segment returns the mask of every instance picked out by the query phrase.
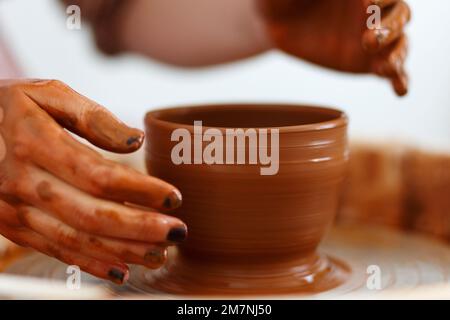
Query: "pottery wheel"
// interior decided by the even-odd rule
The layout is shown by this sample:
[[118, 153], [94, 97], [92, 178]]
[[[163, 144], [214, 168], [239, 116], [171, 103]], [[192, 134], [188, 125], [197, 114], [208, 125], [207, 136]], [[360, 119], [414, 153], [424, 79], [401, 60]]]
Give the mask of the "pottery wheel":
[[[331, 290], [314, 296], [322, 298], [336, 298], [354, 293], [375, 294], [382, 291], [397, 289], [414, 289], [426, 285], [450, 283], [450, 247], [442, 243], [432, 239], [414, 234], [408, 234], [380, 228], [357, 226], [335, 226], [321, 245], [320, 252], [339, 261], [345, 262], [351, 268], [351, 273], [346, 282]], [[44, 278], [57, 281], [66, 281], [67, 277], [66, 270], [67, 266], [56, 260], [37, 253], [33, 253], [14, 261], [5, 271], [9, 273]], [[117, 286], [105, 281], [96, 279], [86, 274], [82, 275], [82, 283], [96, 284], [105, 288], [114, 295], [121, 296], [143, 294], [149, 298], [177, 298], [177, 296], [169, 295], [149, 289], [144, 284], [146, 278], [151, 277], [152, 273], [162, 271], [154, 271], [132, 265], [129, 283], [123, 286]], [[373, 265], [379, 272], [382, 290], [369, 289], [366, 282], [374, 270], [368, 267]]]

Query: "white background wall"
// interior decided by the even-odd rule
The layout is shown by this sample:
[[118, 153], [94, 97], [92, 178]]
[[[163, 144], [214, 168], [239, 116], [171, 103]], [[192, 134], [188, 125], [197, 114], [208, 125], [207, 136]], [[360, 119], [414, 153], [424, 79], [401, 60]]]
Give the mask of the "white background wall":
[[416, 144], [429, 148], [450, 149], [450, 0], [409, 0], [413, 13], [413, 20], [408, 30], [411, 40], [411, 53], [407, 64], [411, 77], [410, 94], [401, 100], [394, 95], [388, 83], [371, 76], [356, 76], [337, 73], [312, 66], [279, 53], [274, 52], [240, 63], [194, 71], [174, 69], [145, 59], [129, 56], [118, 58], [106, 58], [97, 52], [86, 27], [80, 31], [66, 30], [64, 10], [55, 0], [2, 0], [0, 4], [0, 29], [5, 35], [26, 75], [35, 78], [54, 78], [63, 80], [80, 92], [105, 105], [126, 122], [141, 127], [145, 111], [153, 108], [186, 103], [232, 101], [260, 101], [305, 102], [336, 106], [347, 111], [351, 119], [351, 134], [353, 138], [393, 139]]

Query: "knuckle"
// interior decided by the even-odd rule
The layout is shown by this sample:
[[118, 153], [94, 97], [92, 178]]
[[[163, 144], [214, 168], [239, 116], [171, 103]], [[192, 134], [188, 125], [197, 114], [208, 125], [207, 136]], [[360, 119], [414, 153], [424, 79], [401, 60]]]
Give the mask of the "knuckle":
[[90, 235], [87, 240], [89, 244], [93, 247], [98, 248], [102, 248], [104, 245], [102, 241], [97, 237], [92, 235]]
[[77, 235], [75, 231], [69, 230], [61, 226], [60, 226], [56, 228], [55, 236], [57, 243], [62, 244], [76, 250], [80, 249], [80, 243], [77, 239]]
[[68, 86], [63, 82], [59, 80], [53, 79], [49, 79], [51, 80], [46, 81], [46, 85], [47, 84], [52, 87], [60, 89], [66, 89]]
[[94, 167], [90, 172], [89, 177], [93, 191], [94, 195], [102, 195], [108, 192], [111, 188], [113, 181], [114, 170], [110, 170], [112, 168], [102, 165]]
[[96, 233], [100, 230], [100, 226], [97, 218], [96, 217], [95, 213], [83, 211], [81, 211], [76, 213], [77, 218], [73, 226], [75, 229], [84, 231], [90, 233]]
[[14, 140], [13, 142], [12, 153], [17, 159], [24, 159], [30, 156], [31, 151], [30, 148], [30, 140], [25, 137], [21, 135], [17, 135]]
[[20, 186], [20, 182], [23, 178], [12, 178], [6, 174], [1, 176], [0, 183], [0, 193], [7, 195], [17, 195], [19, 194]]
[[17, 172], [11, 174], [5, 181], [5, 185], [6, 193], [12, 195], [16, 196], [20, 198], [25, 198], [29, 197], [30, 193], [30, 189], [32, 188], [32, 179], [28, 172], [27, 173], [28, 168], [24, 167], [22, 168], [18, 168]]
[[29, 81], [24, 83], [23, 85], [26, 85], [36, 87], [51, 87], [56, 89], [65, 90], [69, 88], [65, 83], [59, 80], [55, 79], [36, 79], [38, 80]]
[[86, 100], [82, 99], [84, 100], [80, 101], [80, 106], [79, 111], [81, 122], [88, 126], [91, 125], [95, 125], [104, 118], [108, 116], [106, 110], [100, 105], [91, 101], [86, 99]]

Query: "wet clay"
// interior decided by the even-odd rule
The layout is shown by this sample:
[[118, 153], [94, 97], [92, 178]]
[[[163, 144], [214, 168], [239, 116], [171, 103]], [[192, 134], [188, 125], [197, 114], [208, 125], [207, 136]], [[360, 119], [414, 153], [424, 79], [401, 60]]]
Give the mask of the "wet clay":
[[[212, 105], [161, 110], [148, 113], [146, 117], [147, 142], [146, 149], [146, 163], [149, 174], [165, 180], [179, 188], [183, 196], [183, 205], [172, 213], [188, 224], [189, 233], [187, 241], [179, 246], [167, 264], [157, 272], [149, 271], [144, 278], [146, 287], [167, 293], [184, 294], [260, 294], [307, 293], [324, 291], [340, 285], [348, 277], [349, 269], [342, 263], [316, 252], [317, 247], [333, 221], [338, 205], [347, 162], [347, 118], [342, 112], [331, 109], [290, 105]], [[279, 171], [276, 175], [262, 176], [258, 166], [248, 164], [185, 164], [175, 165], [171, 158], [171, 151], [177, 142], [171, 140], [171, 133], [178, 128], [185, 128], [194, 135], [193, 121], [202, 121], [204, 128], [216, 128], [223, 132], [228, 128], [279, 128]]]

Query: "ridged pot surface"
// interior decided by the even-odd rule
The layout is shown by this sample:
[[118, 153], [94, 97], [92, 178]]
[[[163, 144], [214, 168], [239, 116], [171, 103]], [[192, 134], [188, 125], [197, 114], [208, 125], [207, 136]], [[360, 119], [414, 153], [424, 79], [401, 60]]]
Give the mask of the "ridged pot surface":
[[[293, 256], [297, 258], [313, 254], [336, 213], [347, 161], [347, 120], [345, 115], [338, 110], [315, 107], [276, 104], [272, 105], [217, 105], [168, 109], [149, 112], [146, 117], [146, 163], [149, 174], [165, 180], [179, 188], [183, 196], [183, 205], [173, 214], [187, 223], [189, 232], [188, 239], [179, 249], [183, 255], [197, 259], [232, 261], [250, 260], [254, 262], [283, 259]], [[261, 175], [261, 163], [249, 164], [250, 138], [243, 149], [239, 150], [237, 139], [234, 146], [235, 157], [239, 151], [246, 151], [245, 164], [194, 164], [194, 144], [191, 151], [192, 164], [175, 164], [171, 156], [174, 148], [181, 140], [170, 139], [177, 128], [189, 131], [192, 144], [196, 136], [202, 135], [202, 151], [213, 141], [207, 138], [209, 128], [215, 128], [214, 134], [223, 133], [223, 141], [225, 146], [226, 129], [255, 129], [259, 135], [260, 129], [268, 129], [267, 150], [260, 144], [252, 144], [261, 150], [271, 152], [275, 149], [269, 134], [277, 128], [279, 135], [279, 152], [278, 173], [271, 175]], [[202, 133], [195, 132], [194, 121], [202, 121]], [[224, 161], [225, 154], [231, 150], [223, 146]]]

